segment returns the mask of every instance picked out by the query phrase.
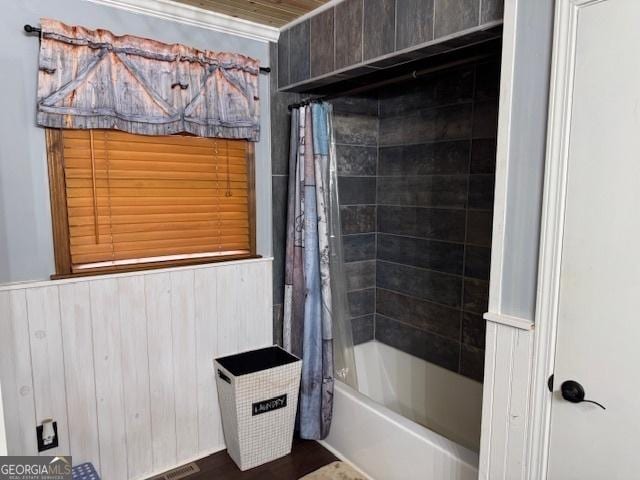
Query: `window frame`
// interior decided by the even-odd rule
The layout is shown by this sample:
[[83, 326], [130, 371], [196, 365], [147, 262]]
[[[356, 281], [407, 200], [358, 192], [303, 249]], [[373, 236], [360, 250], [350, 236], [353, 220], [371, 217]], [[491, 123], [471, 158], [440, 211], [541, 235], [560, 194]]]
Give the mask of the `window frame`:
[[256, 252], [256, 234], [255, 147], [254, 142], [248, 141], [247, 150], [247, 170], [248, 180], [249, 234], [250, 250], [249, 254], [211, 257], [190, 258], [138, 263], [125, 265], [113, 265], [88, 269], [73, 273], [70, 246], [70, 238], [66, 194], [66, 184], [64, 166], [63, 134], [62, 129], [46, 128], [45, 133], [48, 169], [55, 268], [55, 273], [50, 276], [51, 280], [66, 278], [130, 272], [136, 271], [223, 262], [243, 259], [262, 258]]

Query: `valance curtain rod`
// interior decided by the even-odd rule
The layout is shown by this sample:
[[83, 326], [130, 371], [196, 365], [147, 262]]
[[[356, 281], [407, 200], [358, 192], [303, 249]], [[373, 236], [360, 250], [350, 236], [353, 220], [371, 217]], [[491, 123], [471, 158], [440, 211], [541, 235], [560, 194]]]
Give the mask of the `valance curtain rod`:
[[[41, 33], [41, 28], [32, 26], [32, 25], [28, 24], [24, 25], [24, 31], [30, 34], [36, 33], [39, 36]], [[272, 70], [268, 67], [260, 67], [259, 69], [261, 74], [269, 74]]]

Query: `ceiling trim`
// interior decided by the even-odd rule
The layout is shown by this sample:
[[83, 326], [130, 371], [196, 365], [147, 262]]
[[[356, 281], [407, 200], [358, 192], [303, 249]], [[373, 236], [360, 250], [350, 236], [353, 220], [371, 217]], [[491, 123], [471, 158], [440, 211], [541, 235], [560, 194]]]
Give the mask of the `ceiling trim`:
[[268, 26], [199, 8], [169, 0], [84, 0], [94, 3], [122, 9], [134, 13], [143, 14], [202, 28], [264, 42], [277, 42], [280, 30], [275, 27]]

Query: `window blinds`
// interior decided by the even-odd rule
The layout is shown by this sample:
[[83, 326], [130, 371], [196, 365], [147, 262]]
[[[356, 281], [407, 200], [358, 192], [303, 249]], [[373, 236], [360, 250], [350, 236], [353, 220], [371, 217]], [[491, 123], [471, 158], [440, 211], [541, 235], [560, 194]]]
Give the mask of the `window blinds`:
[[186, 136], [143, 136], [108, 130], [63, 130], [63, 151], [71, 260], [73, 272], [91, 268], [194, 258], [251, 254], [250, 177], [248, 144], [247, 140], [232, 140]]

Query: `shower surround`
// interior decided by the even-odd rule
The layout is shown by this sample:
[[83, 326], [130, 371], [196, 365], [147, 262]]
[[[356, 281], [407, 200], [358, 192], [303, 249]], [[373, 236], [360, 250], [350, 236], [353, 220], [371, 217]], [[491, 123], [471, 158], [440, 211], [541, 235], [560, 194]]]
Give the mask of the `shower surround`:
[[366, 97], [334, 99], [334, 124], [339, 176], [339, 187], [349, 303], [356, 343], [376, 340], [457, 373], [482, 382], [483, 372], [485, 324], [482, 315], [487, 309], [496, 141], [499, 74], [499, 57], [480, 63], [439, 72], [405, 85], [396, 86]]

